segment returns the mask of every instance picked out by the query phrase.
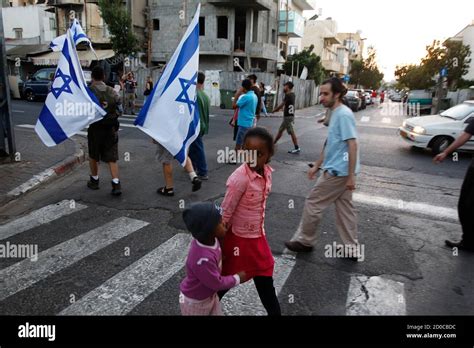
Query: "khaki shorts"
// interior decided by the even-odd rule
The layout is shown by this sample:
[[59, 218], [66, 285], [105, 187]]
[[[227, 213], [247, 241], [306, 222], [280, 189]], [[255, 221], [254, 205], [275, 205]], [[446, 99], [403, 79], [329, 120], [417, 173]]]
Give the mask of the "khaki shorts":
[[285, 131], [286, 130], [290, 135], [293, 134], [294, 134], [294, 116], [285, 116], [279, 130], [281, 133]]
[[164, 147], [160, 144], [157, 144], [156, 159], [156, 160], [162, 164], [171, 164], [174, 159], [173, 155]]

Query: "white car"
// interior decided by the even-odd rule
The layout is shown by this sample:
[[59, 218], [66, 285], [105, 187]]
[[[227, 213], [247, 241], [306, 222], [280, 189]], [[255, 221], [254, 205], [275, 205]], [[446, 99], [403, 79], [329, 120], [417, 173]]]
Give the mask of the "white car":
[[[435, 155], [445, 150], [465, 129], [468, 123], [474, 116], [474, 101], [467, 101], [443, 112], [439, 115], [416, 117], [408, 118], [399, 129], [399, 135], [408, 143], [413, 146], [421, 148], [430, 148]], [[459, 149], [463, 150], [474, 150], [474, 137]]]

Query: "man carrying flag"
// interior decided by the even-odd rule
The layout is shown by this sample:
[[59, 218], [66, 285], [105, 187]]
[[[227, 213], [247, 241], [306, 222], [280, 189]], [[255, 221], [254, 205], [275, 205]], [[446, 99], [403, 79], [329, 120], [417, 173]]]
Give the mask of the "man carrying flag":
[[198, 75], [199, 57], [199, 22], [200, 6], [199, 4], [196, 13], [184, 36], [163, 72], [160, 79], [151, 93], [135, 122], [136, 126], [151, 137], [159, 145], [159, 157], [164, 166], [166, 187], [159, 189], [157, 193], [171, 197], [175, 193], [170, 185], [171, 174], [169, 159], [174, 158], [186, 169], [193, 184], [193, 192], [201, 188], [201, 181], [197, 176], [188, 157], [189, 146], [196, 140], [200, 132], [200, 121], [199, 112], [196, 101], [196, 88]]

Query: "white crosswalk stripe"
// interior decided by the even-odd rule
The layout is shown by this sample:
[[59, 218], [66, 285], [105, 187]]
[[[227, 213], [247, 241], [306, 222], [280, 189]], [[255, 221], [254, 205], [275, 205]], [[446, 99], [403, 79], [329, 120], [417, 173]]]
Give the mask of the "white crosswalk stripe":
[[370, 121], [370, 117], [368, 116], [364, 116], [361, 118], [361, 122], [369, 122]]
[[[222, 307], [224, 314], [229, 315], [258, 316], [266, 315], [266, 311], [261, 303], [253, 281], [250, 281], [232, 289], [222, 298]], [[290, 255], [284, 255], [280, 257], [275, 257], [274, 284], [277, 295], [279, 294], [291, 272], [296, 262], [294, 256]]]
[[35, 263], [27, 259], [4, 269], [0, 270], [0, 302], [8, 297], [69, 266], [126, 236], [127, 236], [148, 225], [147, 222], [121, 217], [104, 225], [42, 252], [38, 254], [38, 259]]
[[136, 262], [119, 273], [97, 288], [86, 295], [81, 299], [62, 311], [59, 315], [124, 315], [128, 313], [181, 269], [185, 262], [189, 245], [191, 241], [191, 236], [187, 234], [178, 234], [173, 237]]
[[0, 225], [0, 240], [6, 239], [44, 224], [46, 224], [73, 213], [83, 210], [83, 209], [88, 208], [84, 205], [67, 200], [65, 200], [56, 204], [46, 206], [29, 214], [5, 224]]
[[376, 276], [372, 277], [362, 276], [352, 276], [349, 287], [346, 305], [346, 315], [352, 316], [361, 315], [406, 315], [406, 304], [404, 292], [404, 285], [403, 283]]

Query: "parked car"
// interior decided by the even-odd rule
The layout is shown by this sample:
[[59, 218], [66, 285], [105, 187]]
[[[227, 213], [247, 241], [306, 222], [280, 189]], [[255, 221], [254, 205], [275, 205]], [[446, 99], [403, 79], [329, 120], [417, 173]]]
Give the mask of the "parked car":
[[[408, 118], [399, 129], [399, 135], [408, 143], [415, 147], [422, 148], [430, 148], [433, 154], [438, 154], [446, 149], [455, 139], [461, 135], [465, 128], [467, 123], [474, 117], [474, 101], [466, 101], [447, 110], [438, 115]], [[459, 149], [463, 150], [474, 150], [474, 136], [464, 146]]]
[[419, 105], [420, 114], [430, 114], [432, 107], [432, 92], [428, 90], [413, 90], [408, 93], [407, 101], [409, 108], [414, 111], [417, 110]]
[[359, 92], [355, 90], [349, 90], [344, 98], [345, 98], [346, 104], [353, 112], [356, 112], [360, 110], [362, 106], [362, 101], [360, 97]]
[[390, 100], [393, 102], [401, 102], [402, 100], [402, 96], [400, 92], [396, 92], [392, 94], [391, 93]]
[[363, 110], [366, 109], [367, 103], [366, 104], [365, 91], [362, 89], [358, 89], [356, 90], [359, 94], [359, 98], [361, 99], [361, 108], [359, 108]]
[[371, 105], [372, 103], [372, 99], [371, 95], [372, 95], [371, 91], [368, 91], [364, 92], [364, 93], [366, 101], [366, 105]]
[[49, 93], [56, 69], [54, 68], [46, 68], [38, 71], [29, 79], [24, 83], [23, 90], [23, 95], [25, 99], [31, 102], [36, 100], [39, 96], [45, 98], [47, 95]]

